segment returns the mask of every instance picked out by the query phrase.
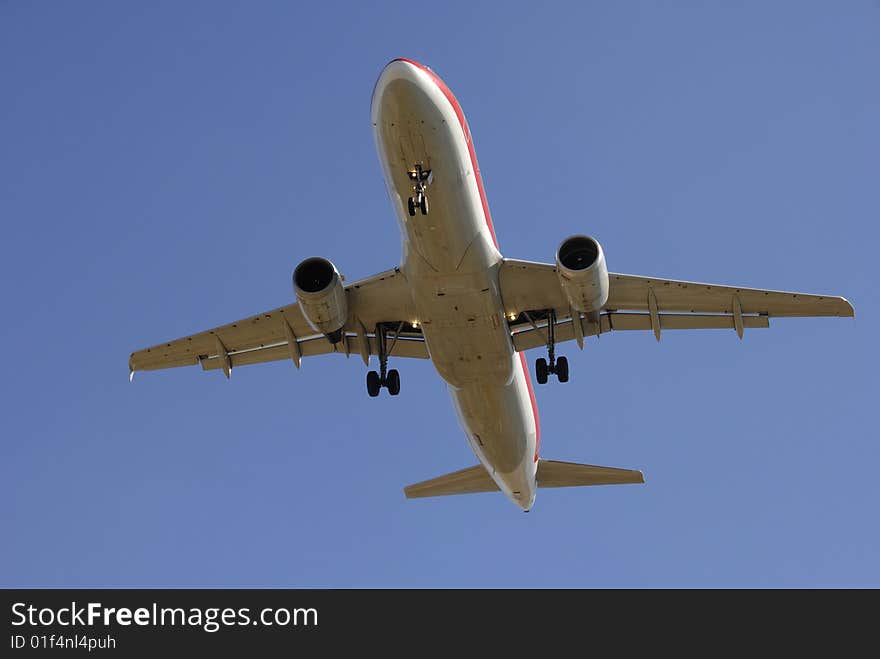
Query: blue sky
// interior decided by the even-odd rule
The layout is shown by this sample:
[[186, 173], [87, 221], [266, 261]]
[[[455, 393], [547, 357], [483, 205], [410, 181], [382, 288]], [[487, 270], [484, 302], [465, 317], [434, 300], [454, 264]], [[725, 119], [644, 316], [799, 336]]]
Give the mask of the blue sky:
[[[511, 3], [444, 3], [414, 12], [412, 3], [4, 3], [0, 9], [0, 214], [3, 226], [3, 407], [0, 452], [0, 584], [8, 586], [880, 586], [877, 465], [877, 291], [880, 11], [876, 2], [844, 3]], [[474, 464], [441, 381], [428, 362], [402, 363], [402, 395], [368, 399], [360, 360], [328, 357], [311, 360], [298, 373], [288, 361], [236, 370], [231, 381], [194, 367], [126, 377], [129, 351], [291, 302], [290, 271], [305, 256], [327, 255], [351, 280], [398, 264], [401, 244], [373, 146], [368, 107], [373, 83], [387, 61], [401, 55], [429, 64], [455, 91], [472, 129], [500, 246], [506, 256], [549, 261], [565, 236], [586, 231], [601, 240], [611, 271], [848, 296], [857, 319], [782, 319], [737, 341], [734, 332], [667, 332], [659, 345], [650, 333], [620, 333], [560, 349], [571, 359], [571, 382], [536, 387], [545, 457], [644, 470], [647, 485], [542, 491], [527, 516], [499, 494], [405, 501], [402, 486]]]

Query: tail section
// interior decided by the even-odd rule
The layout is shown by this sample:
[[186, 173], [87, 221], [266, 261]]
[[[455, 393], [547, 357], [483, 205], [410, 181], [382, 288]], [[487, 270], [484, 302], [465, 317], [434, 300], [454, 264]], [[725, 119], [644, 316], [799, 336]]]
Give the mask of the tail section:
[[415, 484], [403, 489], [407, 498], [418, 498], [495, 491], [499, 491], [499, 488], [482, 465], [477, 465]]
[[[644, 477], [641, 471], [541, 459], [538, 463], [536, 478], [538, 488], [644, 483]], [[495, 491], [499, 491], [499, 487], [480, 464], [403, 488], [407, 498], [419, 498]]]
[[538, 488], [623, 484], [644, 484], [644, 477], [641, 471], [550, 460], [539, 460], [536, 477]]

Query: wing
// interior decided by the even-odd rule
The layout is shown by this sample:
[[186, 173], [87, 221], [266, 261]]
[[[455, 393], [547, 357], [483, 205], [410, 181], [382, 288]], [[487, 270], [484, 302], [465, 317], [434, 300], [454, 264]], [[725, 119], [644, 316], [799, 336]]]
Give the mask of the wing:
[[558, 282], [554, 265], [524, 261], [505, 260], [499, 273], [501, 292], [507, 315], [518, 319], [511, 324], [516, 349], [523, 350], [544, 345], [547, 340], [548, 310], [555, 313], [555, 340], [559, 342], [616, 330], [652, 330], [658, 339], [662, 330], [734, 328], [741, 338], [744, 328], [769, 328], [769, 318], [776, 317], [854, 316], [853, 307], [845, 298], [839, 297], [727, 286], [613, 273], [609, 274], [609, 298], [602, 311], [591, 316], [577, 314], [577, 326], [566, 298]]
[[367, 362], [369, 354], [379, 354], [375, 329], [380, 324], [389, 327], [395, 338], [389, 347], [389, 355], [402, 357], [425, 358], [429, 357], [420, 329], [411, 325], [408, 320], [416, 317], [406, 279], [400, 271], [395, 269], [346, 285], [349, 314], [342, 343], [334, 345], [310, 327], [297, 304], [291, 304], [208, 330], [131, 353], [129, 362], [130, 372], [200, 364], [204, 370], [223, 369], [228, 374], [233, 367], [291, 358], [298, 367], [300, 358], [329, 353], [360, 354]]
[[659, 310], [693, 313], [697, 312], [735, 314], [738, 300], [742, 313], [776, 317], [814, 317], [825, 316], [854, 317], [853, 307], [845, 298], [831, 296], [725, 286], [684, 281], [670, 280], [611, 273], [609, 299], [604, 308], [613, 309], [650, 310], [650, 296], [656, 297], [656, 305]]

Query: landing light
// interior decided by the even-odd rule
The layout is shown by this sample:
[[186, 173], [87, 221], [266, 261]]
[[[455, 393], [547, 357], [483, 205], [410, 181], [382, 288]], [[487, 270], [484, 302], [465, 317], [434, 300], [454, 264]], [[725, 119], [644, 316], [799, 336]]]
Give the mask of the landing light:
[[509, 321], [515, 321], [518, 316], [518, 314], [514, 313], [509, 313], [508, 316], [507, 315]]
[[413, 320], [412, 319], [411, 324], [414, 328], [418, 328], [419, 326], [419, 321], [417, 320]]

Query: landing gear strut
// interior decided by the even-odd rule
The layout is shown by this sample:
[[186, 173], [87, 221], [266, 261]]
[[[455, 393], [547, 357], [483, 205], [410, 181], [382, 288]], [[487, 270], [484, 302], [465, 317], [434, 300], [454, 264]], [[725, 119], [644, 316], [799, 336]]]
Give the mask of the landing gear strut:
[[569, 370], [567, 358], [565, 356], [561, 356], [557, 359], [555, 355], [555, 330], [556, 316], [555, 311], [551, 309], [548, 313], [547, 337], [548, 359], [541, 358], [537, 359], [535, 364], [536, 372], [536, 378], [539, 384], [546, 384], [548, 380], [548, 374], [555, 374], [559, 382], [564, 383], [569, 380]]
[[423, 169], [421, 164], [416, 164], [415, 169], [408, 172], [408, 176], [413, 182], [413, 189], [416, 194], [408, 199], [408, 211], [410, 216], [415, 216], [417, 208], [423, 215], [427, 215], [429, 210], [426, 190], [433, 180], [432, 170], [428, 169]]
[[390, 395], [397, 396], [400, 391], [400, 379], [399, 372], [395, 369], [388, 370], [388, 354], [393, 348], [403, 324], [402, 321], [394, 332], [394, 338], [390, 347], [387, 347], [387, 340], [388, 328], [386, 324], [381, 323], [376, 326], [376, 336], [378, 347], [380, 369], [378, 373], [372, 370], [367, 373], [366, 380], [367, 389], [369, 397], [377, 397], [382, 387], [387, 388]]

